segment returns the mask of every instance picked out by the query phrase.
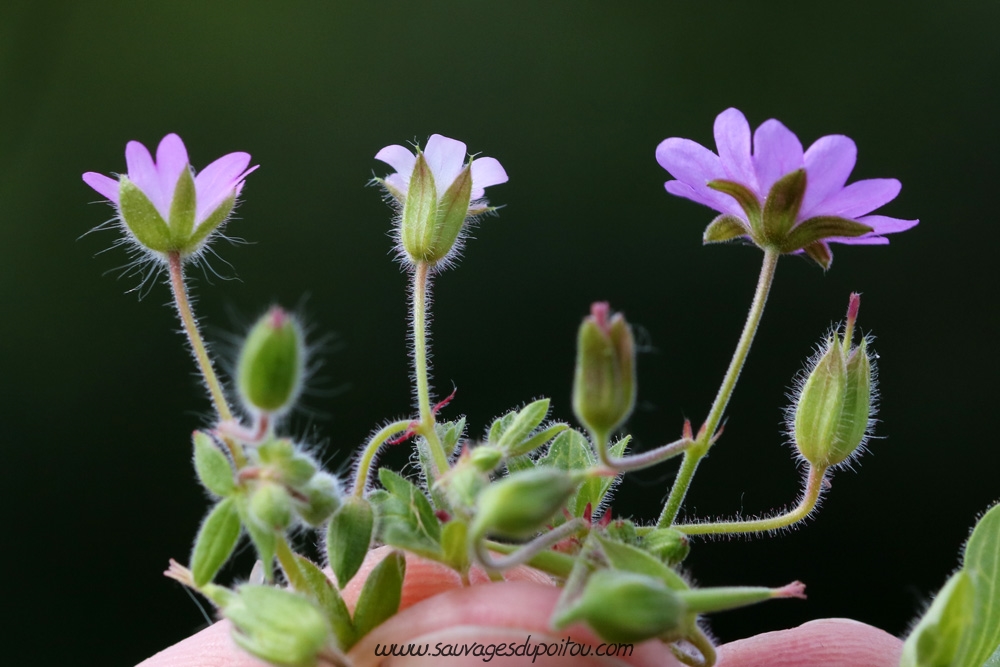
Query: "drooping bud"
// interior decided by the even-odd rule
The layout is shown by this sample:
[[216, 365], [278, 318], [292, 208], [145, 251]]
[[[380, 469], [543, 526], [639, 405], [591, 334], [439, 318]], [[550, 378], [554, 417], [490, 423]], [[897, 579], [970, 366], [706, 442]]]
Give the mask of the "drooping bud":
[[836, 333], [829, 338], [802, 385], [795, 404], [792, 426], [796, 445], [804, 458], [816, 466], [827, 467], [839, 464], [847, 460], [863, 445], [869, 434], [874, 378], [871, 358], [868, 353], [866, 339], [854, 348], [849, 347], [860, 299], [857, 294], [852, 294], [844, 339]]
[[535, 534], [555, 513], [561, 509], [579, 485], [579, 481], [565, 471], [546, 466], [518, 472], [487, 486], [479, 495], [477, 502], [477, 512], [470, 533], [478, 537], [488, 534], [517, 539], [527, 538]]
[[685, 622], [686, 608], [679, 595], [660, 580], [647, 575], [617, 570], [600, 570], [591, 575], [581, 596], [553, 619], [553, 626], [559, 629], [575, 621], [585, 621], [607, 642], [636, 643], [673, 633], [679, 630]]
[[652, 554], [671, 567], [683, 562], [690, 552], [690, 543], [688, 537], [679, 531], [669, 528], [655, 529], [644, 535], [642, 545]]
[[343, 494], [339, 480], [334, 476], [325, 472], [317, 472], [300, 491], [306, 497], [306, 502], [296, 501], [295, 506], [297, 512], [304, 522], [314, 527], [320, 526], [326, 522], [340, 506], [341, 500]]
[[573, 408], [578, 419], [590, 430], [607, 436], [629, 416], [634, 406], [636, 389], [634, 341], [631, 328], [619, 312], [611, 316], [608, 304], [603, 301], [592, 304], [591, 315], [584, 319], [579, 331], [577, 357], [573, 391]]
[[300, 394], [304, 369], [304, 346], [302, 332], [295, 319], [279, 307], [273, 307], [267, 314], [260, 318], [251, 330], [240, 353], [237, 371], [237, 384], [243, 401], [251, 410], [273, 414], [279, 414], [288, 410]]
[[247, 584], [239, 587], [235, 593], [222, 608], [222, 614], [234, 624], [233, 639], [239, 646], [253, 655], [274, 664], [290, 667], [306, 667], [315, 665], [319, 654], [332, 639], [327, 620], [317, 606], [305, 597], [287, 590], [273, 587]]

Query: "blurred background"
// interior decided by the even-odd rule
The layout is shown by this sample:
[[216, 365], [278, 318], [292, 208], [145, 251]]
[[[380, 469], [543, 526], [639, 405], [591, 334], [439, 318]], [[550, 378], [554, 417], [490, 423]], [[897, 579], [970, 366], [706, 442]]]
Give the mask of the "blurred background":
[[[878, 438], [852, 471], [837, 472], [822, 511], [807, 528], [773, 538], [697, 543], [686, 565], [701, 584], [780, 585], [797, 578], [808, 583], [809, 601], [778, 602], [712, 617], [711, 626], [722, 642], [827, 616], [850, 616], [900, 634], [953, 568], [975, 517], [1000, 496], [995, 432], [997, 288], [993, 246], [999, 141], [1000, 6], [993, 2], [604, 2], [556, 0], [545, 2], [72, 2], [8, 0], [0, 11], [0, 212], [6, 260], [0, 266], [0, 356], [6, 606], [17, 614], [6, 627], [5, 657], [35, 664], [131, 665], [205, 625], [203, 614], [183, 589], [160, 575], [171, 556], [184, 561], [207, 502], [190, 469], [190, 433], [211, 415], [160, 279], [138, 293], [139, 276], [118, 277], [127, 260], [115, 230], [85, 235], [112, 214], [79, 175], [125, 171], [123, 148], [133, 138], [153, 148], [168, 131], [181, 134], [197, 168], [232, 150], [249, 151], [261, 168], [249, 177], [231, 233], [248, 244], [215, 243], [212, 271], [191, 273], [200, 317], [226, 366], [238, 335], [272, 302], [296, 309], [308, 324], [321, 366], [289, 428], [337, 468], [380, 422], [409, 412], [405, 277], [392, 259], [389, 210], [368, 180], [389, 170], [372, 158], [381, 147], [443, 133], [503, 162], [511, 181], [488, 192], [501, 213], [479, 225], [459, 267], [435, 282], [434, 361], [438, 395], [459, 389], [445, 416], [468, 415], [470, 439], [479, 438], [493, 417], [534, 397], [552, 397], [554, 418], [573, 420], [569, 399], [576, 328], [594, 299], [625, 312], [641, 336], [639, 407], [629, 426], [639, 450], [677, 438], [684, 418], [703, 421], [725, 369], [752, 295], [761, 254], [748, 246], [701, 247], [700, 237], [713, 212], [665, 193], [653, 149], [669, 135], [712, 145], [713, 118], [730, 105], [745, 111], [753, 127], [776, 116], [808, 144], [824, 134], [845, 133], [859, 144], [859, 161], [852, 178], [896, 177], [903, 193], [879, 212], [922, 222], [884, 247], [838, 247], [829, 273], [799, 258], [783, 258], [758, 340], [729, 409], [725, 435], [701, 467], [684, 510], [688, 518], [766, 512], [795, 502], [800, 484], [781, 421], [791, 380], [832, 322], [842, 319], [850, 291], [864, 292], [859, 327], [877, 336], [882, 396]], [[677, 463], [630, 475], [614, 503], [614, 513], [654, 520]], [[397, 469], [406, 462], [401, 450], [385, 460]], [[242, 560], [225, 576], [246, 576]]]

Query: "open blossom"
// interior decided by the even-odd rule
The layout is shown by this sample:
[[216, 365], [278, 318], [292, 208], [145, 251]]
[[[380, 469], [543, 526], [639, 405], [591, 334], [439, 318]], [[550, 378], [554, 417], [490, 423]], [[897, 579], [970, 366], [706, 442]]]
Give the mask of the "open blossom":
[[655, 150], [658, 163], [678, 180], [666, 181], [666, 191], [710, 207], [722, 214], [706, 229], [706, 242], [720, 241], [738, 237], [748, 238], [759, 246], [775, 248], [782, 252], [804, 252], [826, 267], [832, 259], [828, 243], [867, 245], [888, 244], [885, 235], [910, 229], [919, 221], [870, 214], [896, 197], [902, 187], [897, 179], [869, 179], [845, 184], [856, 163], [856, 144], [844, 135], [823, 136], [804, 151], [798, 138], [777, 119], [766, 120], [753, 134], [752, 148], [750, 127], [743, 113], [731, 107], [717, 117], [714, 128], [717, 154], [689, 139], [667, 138]]
[[126, 227], [139, 244], [152, 251], [164, 254], [176, 252], [183, 256], [190, 256], [202, 248], [208, 236], [223, 224], [232, 211], [245, 179], [257, 166], [249, 167], [250, 155], [242, 152], [230, 153], [216, 160], [195, 175], [191, 167], [185, 146], [177, 134], [168, 134], [159, 143], [155, 160], [144, 145], [136, 141], [128, 142], [125, 153], [127, 172], [116, 179], [90, 171], [83, 175], [84, 181], [113, 204]]
[[380, 150], [374, 157], [397, 170], [383, 179], [376, 179], [401, 207], [398, 234], [403, 256], [414, 262], [442, 265], [457, 247], [461, 232], [467, 218], [487, 212], [490, 208], [485, 198], [485, 188], [506, 182], [509, 178], [496, 158], [480, 157], [467, 161], [467, 148], [463, 142], [435, 134], [429, 138], [424, 149], [414, 152], [402, 145], [390, 145]]

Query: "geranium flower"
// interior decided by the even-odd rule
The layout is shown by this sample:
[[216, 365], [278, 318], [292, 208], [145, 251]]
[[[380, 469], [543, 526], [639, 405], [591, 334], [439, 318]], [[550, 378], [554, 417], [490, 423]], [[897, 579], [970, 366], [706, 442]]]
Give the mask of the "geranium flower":
[[125, 154], [128, 172], [115, 179], [95, 172], [83, 173], [83, 180], [112, 203], [125, 227], [140, 246], [159, 254], [176, 252], [185, 257], [195, 254], [202, 248], [209, 235], [223, 224], [232, 212], [246, 176], [258, 167], [248, 167], [251, 155], [241, 152], [230, 153], [213, 162], [195, 176], [191, 167], [186, 149], [178, 134], [168, 134], [159, 143], [155, 161], [145, 146], [134, 140], [127, 144]]
[[441, 264], [457, 249], [461, 231], [467, 219], [491, 210], [485, 198], [485, 188], [506, 182], [509, 178], [496, 158], [480, 157], [467, 162], [467, 149], [463, 142], [435, 134], [430, 137], [422, 152], [418, 147], [415, 152], [401, 145], [390, 145], [380, 150], [374, 157], [397, 170], [383, 179], [375, 179], [402, 209], [398, 229], [402, 255], [415, 262]]
[[701, 203], [721, 213], [706, 230], [705, 242], [717, 242], [743, 236], [759, 246], [775, 248], [781, 252], [805, 252], [827, 269], [832, 259], [829, 243], [864, 245], [888, 244], [885, 235], [913, 228], [919, 221], [870, 214], [896, 197], [901, 187], [897, 179], [868, 179], [845, 185], [856, 161], [857, 150], [854, 141], [843, 135], [823, 136], [804, 151], [798, 138], [776, 119], [767, 120], [754, 132], [752, 152], [750, 126], [741, 111], [730, 107], [716, 118], [714, 130], [718, 155], [689, 139], [667, 138], [655, 150], [658, 163], [677, 179], [664, 183], [667, 192]]

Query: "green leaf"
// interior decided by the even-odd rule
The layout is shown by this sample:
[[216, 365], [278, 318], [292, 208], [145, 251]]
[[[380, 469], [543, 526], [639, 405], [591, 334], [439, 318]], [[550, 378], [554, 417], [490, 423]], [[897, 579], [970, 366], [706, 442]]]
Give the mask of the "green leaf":
[[435, 559], [441, 556], [441, 537], [440, 524], [428, 499], [420, 489], [404, 478], [387, 468], [380, 468], [378, 478], [389, 494], [377, 505], [379, 524], [379, 536], [382, 541], [393, 546]]
[[971, 620], [975, 594], [971, 577], [963, 570], [958, 570], [948, 581], [934, 599], [933, 603], [907, 638], [904, 644], [900, 667], [950, 667], [957, 665], [974, 663], [956, 663], [955, 658], [961, 642]]
[[454, 451], [465, 429], [466, 419], [463, 417], [455, 421], [436, 423], [435, 430], [441, 442], [443, 448], [446, 452], [450, 452]]
[[678, 574], [656, 557], [637, 547], [599, 536], [598, 540], [605, 557], [612, 568], [642, 574], [656, 578], [662, 581], [671, 589], [681, 591], [689, 589], [687, 582]]
[[[597, 510], [602, 504], [610, 491], [621, 479], [621, 475], [611, 477], [604, 476], [588, 478], [581, 487], [577, 501], [580, 511], [584, 511], [587, 503], [591, 504], [593, 512]], [[621, 458], [632, 437], [627, 435], [613, 444], [609, 449], [611, 456], [615, 458]]]
[[508, 475], [535, 467], [536, 464], [528, 454], [512, 457], [505, 460], [505, 464]]
[[188, 244], [194, 225], [196, 209], [196, 193], [194, 180], [190, 168], [185, 167], [179, 177], [175, 188], [170, 210], [168, 223], [172, 242], [175, 247], [182, 248]]
[[404, 554], [398, 551], [393, 551], [380, 562], [370, 573], [359, 596], [353, 620], [356, 635], [359, 640], [373, 629], [395, 614], [398, 610], [401, 598], [402, 587], [405, 575], [406, 563]]
[[762, 216], [763, 238], [764, 242], [781, 245], [793, 227], [804, 196], [806, 185], [806, 174], [805, 169], [799, 169], [784, 176], [774, 183], [766, 199]]
[[236, 489], [233, 469], [227, 457], [215, 444], [212, 438], [204, 432], [196, 431], [193, 436], [195, 469], [199, 479], [203, 486], [217, 496], [226, 497], [232, 494]]
[[507, 429], [513, 422], [517, 415], [517, 411], [511, 411], [495, 419], [491, 425], [487, 437], [487, 442], [491, 444], [497, 444], [500, 440]]
[[975, 602], [972, 620], [959, 651], [957, 665], [980, 667], [995, 654], [1000, 646], [1000, 503], [991, 509], [979, 520], [966, 546], [962, 569], [970, 575], [975, 591]]
[[366, 557], [371, 543], [374, 525], [374, 514], [371, 504], [368, 500], [350, 495], [333, 515], [327, 534], [327, 550], [330, 566], [337, 579], [339, 585], [342, 589], [355, 575]]
[[356, 638], [353, 623], [348, 609], [337, 589], [318, 566], [305, 557], [295, 554], [295, 559], [304, 580], [308, 585], [309, 593], [313, 596], [328, 619], [342, 649], [347, 650], [352, 646]]
[[[537, 465], [552, 467], [567, 471], [584, 470], [594, 466], [596, 461], [589, 442], [582, 434], [574, 430], [567, 430], [557, 436], [550, 446], [546, 455], [538, 460]], [[601, 499], [600, 487], [603, 480], [588, 478], [575, 493], [571, 495], [566, 505], [574, 517], [583, 517], [588, 502], [592, 503], [592, 510], [598, 506], [593, 504], [594, 499]]]
[[441, 536], [441, 543], [445, 561], [450, 567], [461, 573], [467, 572], [470, 564], [469, 555], [469, 548], [467, 539], [468, 527], [464, 521], [456, 519], [448, 522], [442, 527]]
[[547, 443], [559, 434], [567, 430], [570, 427], [564, 423], [556, 423], [542, 430], [528, 438], [513, 446], [508, 451], [508, 457], [516, 457], [524, 455], [536, 450]]
[[172, 243], [169, 227], [145, 193], [129, 180], [127, 176], [121, 175], [119, 183], [119, 209], [123, 220], [138, 242], [148, 249], [163, 253], [176, 249]]
[[824, 239], [836, 237], [858, 237], [873, 231], [871, 226], [849, 219], [832, 216], [820, 216], [807, 219], [788, 231], [786, 236], [774, 239], [780, 243], [779, 248], [782, 253], [788, 253], [803, 249], [816, 242]]
[[708, 187], [733, 197], [738, 203], [746, 215], [755, 236], [761, 236], [761, 210], [760, 203], [756, 195], [744, 185], [736, 182], [721, 179], [708, 182]]
[[735, 216], [727, 214], [723, 214], [716, 217], [706, 228], [703, 235], [703, 244], [725, 242], [743, 236], [747, 236], [751, 233], [744, 222], [739, 218]]
[[518, 411], [496, 444], [502, 449], [509, 451], [526, 440], [533, 430], [538, 427], [548, 414], [550, 403], [550, 399], [541, 399], [531, 403]]
[[216, 505], [209, 513], [203, 522], [196, 539], [191, 558], [191, 572], [196, 587], [200, 587], [210, 582], [232, 554], [240, 534], [240, 520], [235, 501], [228, 497]]

